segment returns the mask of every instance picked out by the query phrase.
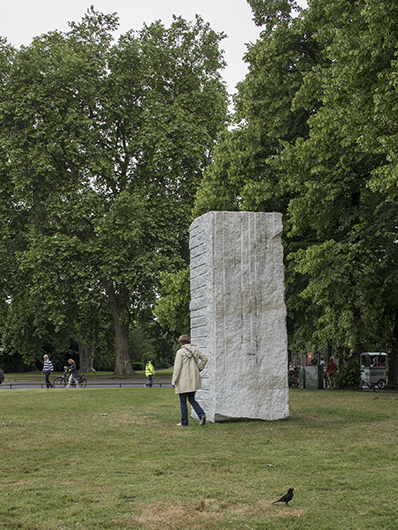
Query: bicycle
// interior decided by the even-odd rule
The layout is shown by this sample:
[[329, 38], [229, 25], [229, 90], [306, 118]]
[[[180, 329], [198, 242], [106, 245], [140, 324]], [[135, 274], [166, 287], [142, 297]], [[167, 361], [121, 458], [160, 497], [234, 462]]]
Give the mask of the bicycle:
[[[65, 387], [68, 383], [69, 379], [69, 375], [67, 375], [68, 370], [68, 366], [64, 366], [64, 372], [62, 376], [59, 376], [52, 381], [52, 387], [55, 388], [65, 388]], [[87, 381], [84, 374], [78, 374], [78, 382], [81, 387], [84, 388], [87, 386]], [[76, 386], [75, 382], [71, 382], [71, 387], [76, 387]]]

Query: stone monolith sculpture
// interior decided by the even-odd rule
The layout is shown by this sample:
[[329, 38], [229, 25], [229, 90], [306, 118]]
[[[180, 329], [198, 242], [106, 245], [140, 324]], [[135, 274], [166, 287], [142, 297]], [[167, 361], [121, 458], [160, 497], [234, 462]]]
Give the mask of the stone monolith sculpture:
[[202, 373], [202, 390], [197, 392], [197, 398], [206, 412], [207, 419], [213, 422], [244, 419], [276, 420], [289, 417], [287, 367], [286, 309], [284, 301], [284, 279], [283, 250], [281, 241], [282, 217], [281, 213], [233, 212], [221, 211], [207, 213], [194, 220], [190, 228], [191, 316], [191, 341], [210, 358], [208, 364]]

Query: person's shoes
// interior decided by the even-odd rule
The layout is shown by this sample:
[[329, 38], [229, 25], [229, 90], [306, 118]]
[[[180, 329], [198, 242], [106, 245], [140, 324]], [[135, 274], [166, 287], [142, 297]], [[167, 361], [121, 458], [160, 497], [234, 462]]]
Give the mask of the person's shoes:
[[205, 416], [204, 414], [200, 420], [200, 426], [204, 426], [206, 423], [206, 415]]
[[183, 427], [183, 424], [182, 423], [178, 423], [177, 426], [182, 427]]

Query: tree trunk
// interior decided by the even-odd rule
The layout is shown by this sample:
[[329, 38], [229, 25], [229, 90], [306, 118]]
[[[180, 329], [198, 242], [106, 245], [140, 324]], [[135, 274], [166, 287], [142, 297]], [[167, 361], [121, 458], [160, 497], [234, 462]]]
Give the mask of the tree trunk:
[[132, 368], [129, 356], [129, 346], [128, 342], [129, 334], [129, 324], [121, 322], [120, 317], [115, 318], [115, 366], [114, 375], [128, 375], [136, 373]]
[[331, 342], [328, 342], [327, 345], [327, 361], [329, 361], [330, 357], [334, 356], [333, 355], [332, 345]]
[[79, 350], [79, 362], [80, 370], [87, 372], [92, 371], [92, 359], [94, 352], [94, 346], [93, 344], [89, 345], [85, 345], [79, 342], [78, 344]]
[[398, 380], [398, 361], [397, 357], [398, 347], [398, 310], [395, 314], [395, 319], [393, 333], [393, 341], [389, 355], [388, 378], [388, 387], [392, 388], [396, 387]]
[[[127, 301], [122, 308], [112, 284], [105, 279], [101, 281], [106, 290], [108, 297], [108, 305], [112, 313], [114, 319], [115, 339], [115, 366], [114, 375], [130, 375], [135, 373], [130, 362], [129, 351], [129, 328], [131, 317], [128, 308]], [[126, 293], [124, 293], [126, 299], [128, 298]]]

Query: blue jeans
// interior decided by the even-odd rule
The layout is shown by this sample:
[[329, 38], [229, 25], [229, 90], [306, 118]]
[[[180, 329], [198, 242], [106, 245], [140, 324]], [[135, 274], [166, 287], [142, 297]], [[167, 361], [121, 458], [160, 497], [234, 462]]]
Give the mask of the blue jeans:
[[52, 384], [50, 383], [49, 378], [51, 373], [50, 371], [46, 371], [45, 373], [44, 371], [45, 377], [46, 387], [48, 388], [52, 388]]
[[187, 399], [193, 408], [200, 419], [205, 415], [204, 411], [195, 399], [195, 392], [190, 392], [186, 393], [179, 393], [180, 398], [181, 418], [181, 424], [184, 426], [188, 426], [188, 414]]

